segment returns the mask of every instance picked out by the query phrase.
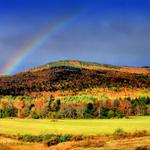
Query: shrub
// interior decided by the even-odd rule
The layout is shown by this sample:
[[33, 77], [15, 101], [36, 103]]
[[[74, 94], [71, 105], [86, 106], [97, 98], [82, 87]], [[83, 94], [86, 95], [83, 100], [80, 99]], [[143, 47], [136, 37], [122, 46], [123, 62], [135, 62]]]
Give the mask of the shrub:
[[39, 119], [39, 118], [38, 114], [34, 112], [31, 116], [31, 118], [35, 119]]
[[85, 112], [86, 111], [82, 108], [77, 107], [76, 109], [77, 117], [77, 118], [81, 118], [79, 119], [84, 118]]
[[110, 118], [114, 118], [115, 116], [115, 112], [111, 110], [109, 111], [108, 112], [107, 117]]
[[103, 118], [107, 118], [108, 117], [108, 113], [109, 109], [105, 107], [102, 107], [100, 111], [100, 116], [98, 117]]
[[84, 113], [84, 119], [89, 119], [93, 118], [93, 115], [88, 113]]
[[23, 141], [24, 142], [40, 142], [45, 141], [54, 137], [56, 137], [56, 135], [52, 134], [48, 134], [46, 135], [40, 135], [36, 136], [32, 135], [24, 135], [19, 137], [19, 139]]
[[28, 117], [30, 114], [30, 106], [29, 105], [25, 105], [24, 110], [24, 117]]
[[70, 135], [61, 135], [60, 138], [60, 142], [65, 142], [70, 140], [72, 136]]
[[124, 116], [123, 112], [119, 110], [116, 110], [115, 112], [115, 116], [118, 118], [123, 118]]
[[36, 136], [32, 135], [23, 135], [18, 137], [18, 139], [24, 142], [44, 142], [44, 145], [49, 146], [55, 145], [61, 142], [65, 142], [70, 140], [72, 137], [72, 135], [59, 135], [51, 134], [47, 134], [45, 135], [40, 135]]
[[25, 135], [20, 138], [23, 142], [35, 142], [35, 136], [27, 135]]
[[43, 135], [42, 141], [45, 141], [54, 137], [56, 137], [56, 135], [54, 134], [45, 134], [47, 135]]
[[61, 116], [59, 117], [64, 118], [75, 118], [73, 119], [77, 118], [77, 112], [75, 108], [73, 107], [71, 107], [67, 106], [69, 107], [65, 107], [61, 109], [60, 114]]
[[115, 130], [113, 134], [113, 135], [118, 136], [126, 136], [127, 134], [123, 129], [119, 128]]
[[48, 118], [51, 119], [55, 119], [59, 118], [59, 113], [55, 112], [48, 112]]
[[0, 108], [0, 118], [11, 117], [16, 117], [17, 115], [17, 110], [13, 105], [8, 103], [9, 104], [5, 105], [1, 110]]

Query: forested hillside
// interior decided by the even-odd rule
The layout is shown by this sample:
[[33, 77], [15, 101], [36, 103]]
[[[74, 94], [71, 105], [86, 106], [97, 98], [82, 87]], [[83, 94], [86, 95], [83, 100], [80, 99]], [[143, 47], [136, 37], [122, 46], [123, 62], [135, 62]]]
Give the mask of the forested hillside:
[[6, 76], [0, 77], [0, 95], [23, 95], [31, 92], [50, 91], [64, 91], [68, 90], [74, 92], [92, 88], [118, 87], [119, 88], [123, 87], [130, 88], [149, 88], [150, 86], [150, 77], [148, 72], [143, 74], [139, 73], [133, 73], [122, 71], [120, 71], [120, 67], [107, 65], [101, 65], [90, 63], [81, 62], [83, 63], [76, 62], [70, 63], [66, 61], [67, 62], [60, 62], [49, 64], [24, 72], [11, 76]]

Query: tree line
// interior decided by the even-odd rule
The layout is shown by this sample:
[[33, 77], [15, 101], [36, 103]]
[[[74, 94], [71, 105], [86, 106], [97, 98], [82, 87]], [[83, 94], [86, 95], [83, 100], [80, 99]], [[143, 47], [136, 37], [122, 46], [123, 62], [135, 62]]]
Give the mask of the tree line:
[[59, 118], [75, 118], [73, 119], [82, 118], [121, 118], [125, 117], [127, 118], [130, 116], [139, 116], [150, 115], [150, 97], [140, 97], [133, 99], [129, 98], [112, 100], [107, 99], [106, 101], [102, 100], [90, 102], [70, 103], [62, 103], [61, 99], [56, 99], [52, 94], [49, 99], [50, 100], [45, 100], [44, 98], [34, 101], [35, 100], [27, 101], [23, 100], [25, 99], [17, 100], [8, 99], [0, 100], [0, 118], [11, 117], [28, 118], [32, 118], [36, 119], [41, 118], [52, 118], [50, 119]]

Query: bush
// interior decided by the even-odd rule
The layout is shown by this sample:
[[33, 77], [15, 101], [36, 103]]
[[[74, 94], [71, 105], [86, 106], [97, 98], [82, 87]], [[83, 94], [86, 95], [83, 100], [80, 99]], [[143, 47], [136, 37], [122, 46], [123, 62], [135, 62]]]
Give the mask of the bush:
[[36, 136], [32, 135], [24, 135], [19, 137], [19, 139], [23, 141], [24, 142], [40, 142], [45, 141], [54, 137], [56, 137], [56, 135], [52, 134], [48, 134], [46, 135], [40, 135]]
[[76, 107], [78, 108], [76, 108], [77, 118], [81, 118], [79, 119], [84, 118], [85, 112], [83, 108]]
[[72, 137], [72, 135], [58, 135], [52, 134], [48, 134], [46, 135], [40, 135], [36, 136], [32, 135], [23, 135], [18, 137], [18, 139], [24, 142], [44, 142], [44, 145], [49, 146], [55, 145], [61, 142], [65, 142], [70, 140]]
[[29, 105], [25, 105], [24, 110], [24, 117], [28, 117], [30, 114], [30, 106]]
[[58, 119], [60, 114], [56, 112], [48, 112], [48, 118], [51, 119]]
[[18, 138], [20, 139], [24, 142], [37, 142], [37, 140], [35, 136], [27, 135], [22, 136], [24, 137]]
[[61, 109], [60, 114], [61, 116], [59, 117], [64, 118], [75, 118], [73, 119], [77, 118], [77, 112], [75, 108], [73, 107], [71, 107], [67, 106], [69, 107], [65, 107]]
[[100, 116], [99, 117], [103, 119], [104, 118], [108, 118], [108, 110], [109, 112], [108, 108], [104, 107], [102, 107], [100, 111]]
[[123, 129], [119, 128], [115, 130], [113, 134], [113, 135], [118, 136], [126, 136], [127, 134]]
[[115, 116], [115, 112], [111, 110], [109, 111], [108, 112], [107, 117], [110, 118], [114, 118]]
[[123, 112], [119, 110], [116, 110], [115, 113], [115, 117], [119, 118], [123, 118], [124, 116]]
[[85, 113], [84, 115], [84, 119], [89, 119], [93, 118], [93, 115], [88, 113]]
[[5, 108], [0, 109], [0, 118], [11, 117], [16, 117], [17, 115], [17, 110], [14, 106], [13, 108], [13, 105], [8, 105], [4, 107]]
[[70, 140], [72, 136], [70, 135], [61, 135], [60, 138], [60, 142], [65, 142]]
[[31, 118], [35, 119], [39, 119], [38, 113], [37, 115], [35, 112], [31, 115]]
[[47, 135], [43, 135], [42, 141], [45, 141], [54, 137], [56, 137], [56, 135], [54, 134], [45, 134]]

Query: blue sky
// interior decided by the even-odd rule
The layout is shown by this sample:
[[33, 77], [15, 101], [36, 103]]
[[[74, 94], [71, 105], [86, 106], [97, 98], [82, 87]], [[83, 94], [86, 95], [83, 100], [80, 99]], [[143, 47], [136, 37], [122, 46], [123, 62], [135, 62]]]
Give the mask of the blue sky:
[[147, 66], [150, 65], [149, 57], [150, 55], [150, 1], [148, 0], [1, 0], [0, 5], [0, 73], [3, 73], [2, 69], [11, 62], [11, 59], [15, 58], [20, 51], [24, 50], [25, 46], [30, 44], [36, 38], [53, 24], [65, 16], [69, 16], [71, 14], [77, 14], [77, 17], [73, 18], [67, 25], [49, 37], [41, 46], [36, 48], [34, 52], [30, 54], [17, 65], [17, 67], [13, 73], [20, 71], [53, 61], [68, 59], [73, 59], [98, 62], [102, 63], [118, 65], [143, 66]]

